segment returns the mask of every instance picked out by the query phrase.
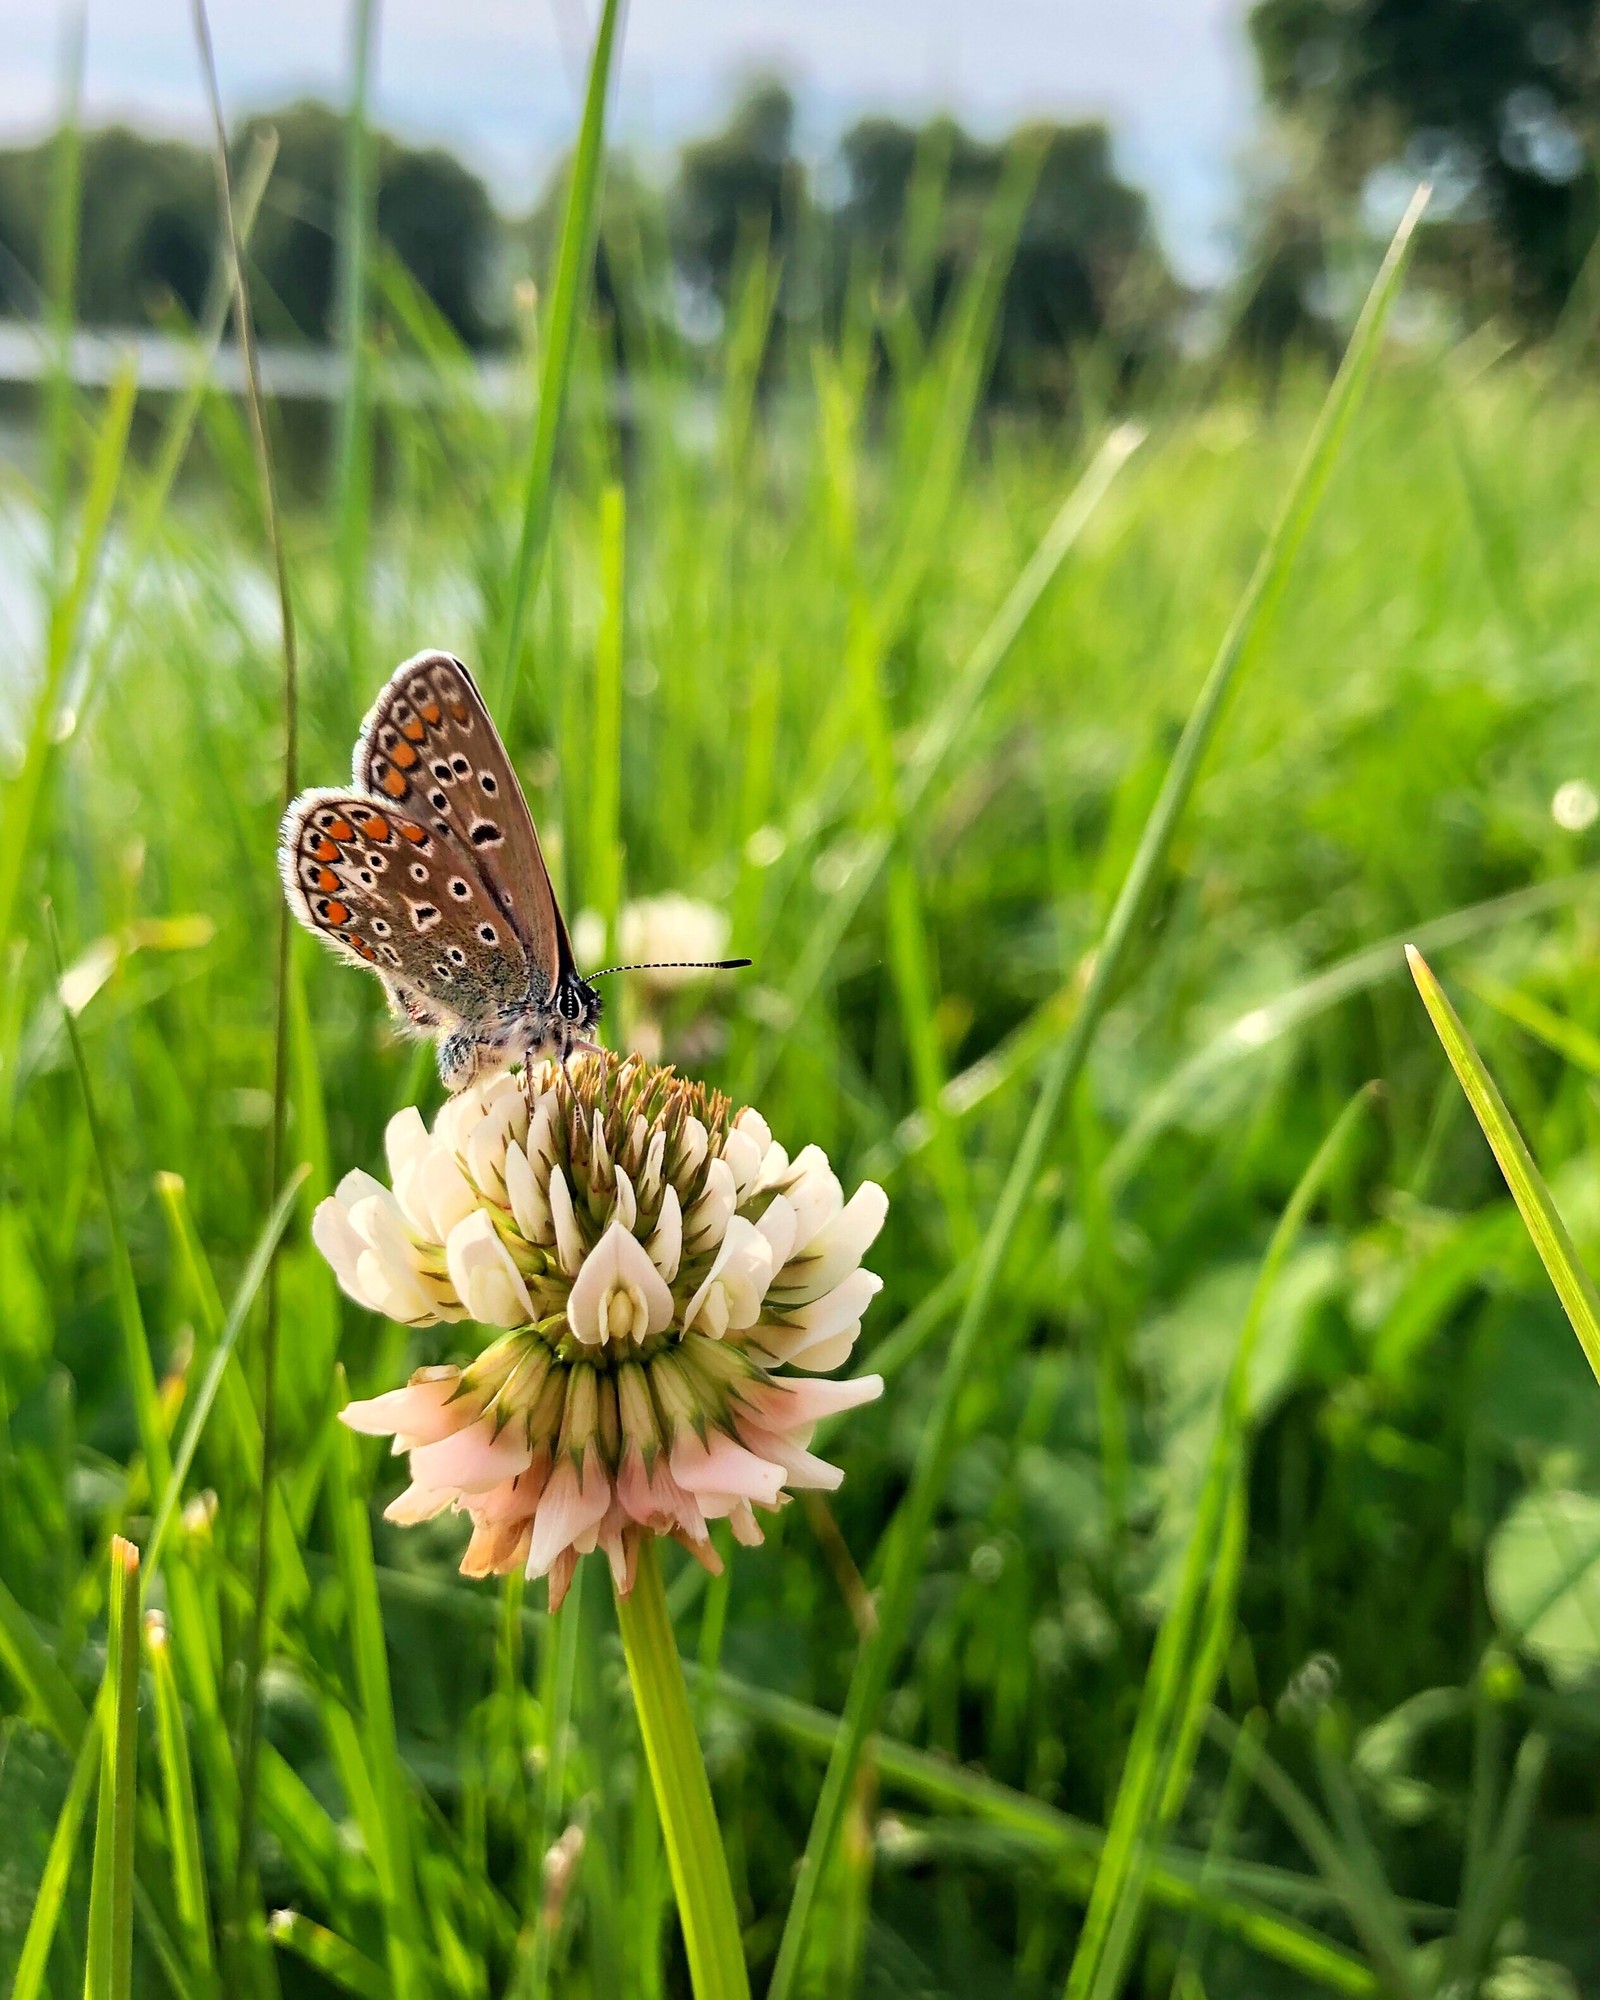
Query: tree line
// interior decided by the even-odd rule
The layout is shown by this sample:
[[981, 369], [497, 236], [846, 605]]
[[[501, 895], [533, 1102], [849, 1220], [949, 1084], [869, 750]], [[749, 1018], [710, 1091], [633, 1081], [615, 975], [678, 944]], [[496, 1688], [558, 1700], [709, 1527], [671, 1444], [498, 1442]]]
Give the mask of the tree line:
[[[879, 117], [857, 123], [822, 172], [808, 171], [794, 148], [794, 102], [779, 83], [760, 83], [740, 98], [722, 129], [683, 147], [664, 186], [653, 183], [624, 155], [610, 161], [601, 221], [597, 296], [615, 326], [692, 343], [717, 329], [743, 266], [758, 258], [774, 278], [777, 320], [848, 312], [853, 286], [903, 286], [931, 327], [960, 285], [992, 257], [1001, 289], [995, 386], [1006, 393], [1065, 396], [1076, 351], [1109, 345], [1128, 369], [1163, 346], [1181, 292], [1166, 263], [1144, 195], [1118, 177], [1108, 131], [1098, 123], [1030, 126], [995, 144], [977, 139], [950, 118], [915, 127]], [[79, 228], [74, 283], [78, 319], [97, 326], [156, 326], [196, 319], [211, 283], [218, 242], [213, 162], [206, 150], [114, 126], [78, 136]], [[567, 168], [559, 167], [530, 216], [503, 218], [482, 181], [448, 152], [373, 133], [370, 146], [374, 237], [465, 347], [490, 350], [511, 337], [517, 276], [542, 276], [559, 222]], [[335, 338], [346, 130], [342, 115], [317, 102], [301, 102], [242, 126], [233, 140], [240, 161], [270, 125], [278, 153], [250, 242], [255, 306], [263, 338], [322, 343]], [[61, 139], [0, 153], [0, 314], [30, 317], [42, 310]]]
[[[796, 151], [793, 100], [779, 82], [749, 88], [719, 130], [683, 146], [665, 178], [651, 178], [623, 154], [609, 162], [598, 250], [597, 295], [625, 367], [644, 344], [670, 342], [691, 352], [714, 338], [744, 269], [767, 275], [774, 328], [823, 318], [843, 327], [861, 300], [890, 293], [911, 308], [898, 319], [927, 334], [992, 263], [999, 288], [992, 381], [998, 395], [1066, 403], [1087, 357], [1112, 386], [1175, 354], [1193, 320], [1194, 297], [1173, 275], [1143, 193], [1120, 177], [1103, 123], [1036, 124], [989, 143], [947, 117], [916, 126], [879, 116], [858, 121], [821, 166], [807, 166]], [[1419, 266], [1467, 325], [1495, 317], [1520, 334], [1600, 320], [1600, 0], [1256, 0], [1247, 22], [1274, 144], [1244, 221], [1242, 265], [1220, 315], [1229, 348], [1275, 362], [1296, 343], [1332, 354], [1339, 343], [1339, 279], [1354, 240], [1380, 235], [1400, 194], [1423, 176], [1436, 183]], [[212, 161], [203, 149], [114, 127], [79, 136], [75, 310], [87, 325], [175, 324], [198, 315], [212, 277], [217, 238]], [[421, 292], [445, 328], [470, 350], [493, 349], [513, 336], [516, 279], [547, 271], [565, 187], [561, 166], [528, 216], [502, 217], [481, 180], [450, 154], [371, 135], [373, 238], [391, 276]], [[315, 343], [334, 339], [347, 130], [340, 113], [304, 101], [244, 125], [234, 137], [240, 160], [270, 125], [278, 156], [250, 242], [262, 336]], [[34, 317], [44, 293], [62, 139], [0, 153], [0, 314]], [[380, 329], [394, 289], [378, 286], [374, 309]]]

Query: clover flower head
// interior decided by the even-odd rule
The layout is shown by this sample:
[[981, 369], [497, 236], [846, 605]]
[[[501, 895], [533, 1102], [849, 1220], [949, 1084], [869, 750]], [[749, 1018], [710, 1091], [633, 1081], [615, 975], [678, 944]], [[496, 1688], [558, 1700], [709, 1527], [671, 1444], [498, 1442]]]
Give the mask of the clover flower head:
[[579, 1555], [602, 1547], [625, 1593], [645, 1534], [671, 1534], [715, 1572], [708, 1522], [726, 1517], [741, 1543], [762, 1541], [756, 1509], [778, 1509], [795, 1489], [837, 1487], [843, 1474], [808, 1450], [818, 1421], [878, 1397], [882, 1379], [817, 1380], [847, 1360], [880, 1280], [860, 1266], [887, 1213], [883, 1190], [867, 1182], [847, 1201], [821, 1150], [811, 1145], [791, 1159], [757, 1113], [639, 1059], [603, 1054], [493, 1076], [447, 1101], [430, 1131], [414, 1108], [391, 1120], [386, 1141], [391, 1185], [354, 1173], [318, 1208], [312, 1235], [351, 1298], [413, 1326], [470, 1320], [503, 1331], [467, 1364], [422, 1368], [405, 1386], [346, 1407], [343, 1420], [409, 1454], [411, 1483], [388, 1508], [389, 1519], [416, 1523], [453, 1507], [473, 1524], [461, 1569], [474, 1577], [522, 1568], [548, 1580], [552, 1609], [560, 1605]]

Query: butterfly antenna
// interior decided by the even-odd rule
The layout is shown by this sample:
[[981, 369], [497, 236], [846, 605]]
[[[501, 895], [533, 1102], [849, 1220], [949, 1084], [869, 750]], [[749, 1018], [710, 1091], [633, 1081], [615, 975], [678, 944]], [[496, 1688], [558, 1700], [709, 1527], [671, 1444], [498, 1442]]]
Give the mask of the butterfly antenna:
[[662, 969], [734, 970], [749, 967], [753, 961], [748, 958], [735, 958], [717, 961], [666, 961], [616, 965], [587, 974], [586, 978], [591, 980], [622, 972]]

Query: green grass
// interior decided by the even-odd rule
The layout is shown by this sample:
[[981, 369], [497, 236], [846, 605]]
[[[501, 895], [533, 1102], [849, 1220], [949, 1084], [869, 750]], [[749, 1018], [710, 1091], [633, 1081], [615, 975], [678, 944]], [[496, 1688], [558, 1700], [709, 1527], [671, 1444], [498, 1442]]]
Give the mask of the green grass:
[[[1424, 945], [1548, 1184], [1529, 1182], [1564, 1271], [1600, 1253], [1599, 826], [1568, 832], [1550, 814], [1558, 784], [1600, 780], [1589, 503], [1600, 399], [1529, 358], [1470, 373], [1445, 350], [1386, 348], [1204, 759], [1178, 746], [1311, 438], [1326, 384], [1174, 386], [1133, 455], [1093, 407], [1073, 430], [976, 410], [992, 271], [926, 346], [880, 324], [901, 307], [868, 286], [840, 336], [801, 325], [757, 393], [774, 276], [753, 246], [706, 404], [670, 350], [638, 365], [625, 427], [606, 418], [610, 346], [574, 317], [565, 426], [485, 419], [425, 310], [402, 321], [440, 383], [432, 406], [344, 410], [330, 475], [284, 482], [285, 555], [302, 668], [301, 773], [333, 782], [378, 675], [427, 642], [514, 681], [513, 744], [570, 909], [676, 888], [724, 908], [755, 971], [677, 1001], [662, 1023], [667, 1050], [892, 1194], [861, 1361], [885, 1355], [889, 1393], [829, 1437], [849, 1476], [830, 1511], [853, 1561], [898, 1619], [871, 1719], [840, 1727], [862, 1648], [836, 1540], [800, 1506], [717, 1587], [663, 1549], [667, 1610], [687, 1660], [754, 1987], [770, 1981], [826, 1762], [880, 1730], [840, 1792], [790, 1990], [874, 1995], [1431, 1993], [1546, 1960], [1593, 1985], [1600, 1668], [1600, 1407], [1588, 1369], [1404, 968], [1403, 939]], [[308, 1209], [348, 1167], [379, 1165], [383, 1124], [423, 1074], [363, 981], [296, 936], [284, 999], [285, 1171], [272, 1175], [276, 819], [283, 734], [278, 609], [245, 413], [217, 398], [152, 404], [128, 387], [46, 398], [41, 445], [0, 486], [12, 561], [41, 548], [37, 622], [9, 651], [0, 882], [0, 1983], [35, 1995], [122, 1989], [113, 1940], [133, 1924], [133, 1993], [677, 1996], [689, 1978], [614, 1614], [597, 1575], [552, 1626], [535, 1591], [462, 1582], [458, 1523], [389, 1528], [394, 1462], [335, 1425], [335, 1407], [451, 1350], [347, 1307], [307, 1240]], [[273, 1491], [261, 1495], [264, 1275], [281, 1225]], [[241, 1708], [256, 1623], [264, 1637], [254, 1781], [241, 1788]], [[143, 1603], [107, 1601], [114, 1534], [141, 1546]], [[51, 923], [76, 981], [70, 1022], [57, 1003]], [[1152, 821], [1175, 755], [1194, 789]], [[315, 457], [279, 412], [280, 465]], [[110, 1744], [99, 1859], [89, 1800]]]

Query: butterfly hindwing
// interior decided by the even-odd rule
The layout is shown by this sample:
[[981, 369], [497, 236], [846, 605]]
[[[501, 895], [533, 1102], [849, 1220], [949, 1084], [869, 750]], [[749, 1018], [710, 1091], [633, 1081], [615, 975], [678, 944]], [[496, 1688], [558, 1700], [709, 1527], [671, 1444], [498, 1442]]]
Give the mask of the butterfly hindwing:
[[487, 1026], [520, 1008], [528, 992], [529, 966], [523, 943], [478, 866], [476, 854], [458, 840], [451, 826], [419, 819], [367, 794], [317, 789], [300, 795], [283, 822], [279, 859], [286, 890], [296, 917], [343, 956], [378, 973], [401, 1011], [420, 1027]]
[[355, 751], [354, 784], [374, 798], [412, 816], [442, 841], [454, 844], [471, 856], [487, 892], [520, 940], [532, 981], [524, 988], [535, 1004], [547, 1002], [573, 958], [567, 932], [552, 889], [530, 813], [501, 738], [465, 666], [447, 654], [424, 651], [395, 670], [366, 719]]

